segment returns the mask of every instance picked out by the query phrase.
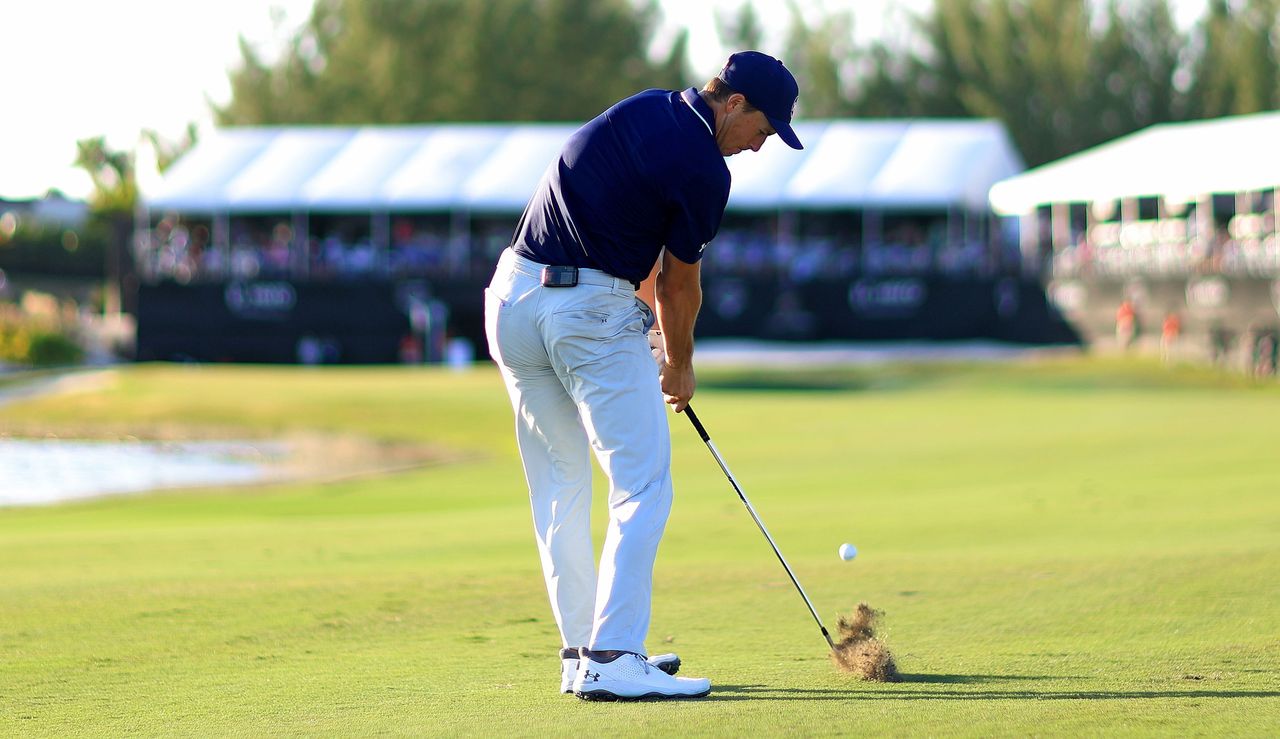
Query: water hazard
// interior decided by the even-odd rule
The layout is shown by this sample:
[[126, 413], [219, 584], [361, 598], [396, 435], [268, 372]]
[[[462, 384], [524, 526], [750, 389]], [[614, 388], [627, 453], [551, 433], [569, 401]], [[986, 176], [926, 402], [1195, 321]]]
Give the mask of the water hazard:
[[282, 444], [217, 441], [179, 442], [105, 441], [49, 439], [0, 439], [0, 506], [37, 505], [109, 495], [134, 493], [158, 489], [256, 483], [272, 478], [271, 463], [283, 457], [286, 452]]

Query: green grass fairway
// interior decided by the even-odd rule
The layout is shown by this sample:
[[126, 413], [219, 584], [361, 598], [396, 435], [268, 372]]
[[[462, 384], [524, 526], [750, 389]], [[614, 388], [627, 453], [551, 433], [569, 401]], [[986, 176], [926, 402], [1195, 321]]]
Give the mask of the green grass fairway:
[[[38, 508], [0, 508], [0, 736], [726, 735], [1129, 735], [1275, 736], [1280, 724], [1280, 387], [1193, 369], [1093, 357], [1029, 362], [793, 370], [704, 369], [695, 408], [830, 628], [862, 599], [885, 612], [884, 636], [907, 680], [897, 684], [863, 683], [835, 671], [811, 616], [723, 475], [684, 417], [671, 416], [678, 498], [657, 565], [651, 651], [679, 651], [687, 674], [712, 678], [713, 694], [705, 700], [670, 704], [587, 704], [558, 693], [558, 643], [540, 576], [506, 394], [490, 366], [460, 373], [429, 369], [139, 366], [121, 368], [108, 386], [0, 406], [0, 434], [268, 437], [314, 431], [429, 445], [440, 461], [416, 469], [350, 479], [149, 494]], [[853, 563], [836, 557], [846, 540], [861, 549]]]

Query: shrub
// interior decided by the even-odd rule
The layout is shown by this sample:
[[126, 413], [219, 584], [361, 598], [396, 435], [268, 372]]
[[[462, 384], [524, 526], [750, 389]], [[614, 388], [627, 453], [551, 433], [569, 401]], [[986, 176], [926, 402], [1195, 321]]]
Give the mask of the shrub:
[[[53, 310], [28, 311], [11, 304], [0, 303], [0, 362], [31, 366], [44, 366], [75, 364], [83, 360], [84, 352], [75, 339], [74, 312], [67, 315], [55, 301]], [[38, 301], [23, 300], [24, 304], [30, 302], [34, 307]]]
[[37, 330], [32, 333], [30, 339], [27, 363], [36, 366], [66, 365], [79, 363], [83, 359], [84, 353], [80, 346], [68, 336], [58, 332]]
[[2, 323], [0, 327], [0, 361], [16, 363], [27, 363], [26, 359], [30, 353], [30, 332], [23, 326], [12, 323]]

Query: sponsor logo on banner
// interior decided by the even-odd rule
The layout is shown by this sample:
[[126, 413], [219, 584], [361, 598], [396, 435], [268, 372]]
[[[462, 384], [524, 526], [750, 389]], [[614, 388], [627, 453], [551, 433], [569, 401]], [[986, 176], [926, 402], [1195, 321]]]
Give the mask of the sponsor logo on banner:
[[286, 320], [296, 304], [296, 292], [293, 286], [286, 282], [234, 282], [227, 285], [224, 292], [224, 300], [227, 307], [236, 317], [266, 320]]
[[913, 315], [925, 304], [927, 296], [927, 287], [922, 280], [909, 278], [877, 280], [859, 280], [852, 283], [848, 291], [848, 302], [852, 312], [860, 314], [880, 314]]
[[1230, 296], [1230, 289], [1227, 282], [1218, 276], [1199, 279], [1194, 279], [1189, 282], [1186, 289], [1186, 300], [1188, 307], [1193, 309], [1210, 310], [1224, 307], [1227, 303]]

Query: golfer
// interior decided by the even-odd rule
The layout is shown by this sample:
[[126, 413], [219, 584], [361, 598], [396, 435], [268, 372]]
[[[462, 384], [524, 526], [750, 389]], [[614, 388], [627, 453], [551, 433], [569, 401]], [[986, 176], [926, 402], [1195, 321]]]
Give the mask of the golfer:
[[[486, 328], [491, 354], [501, 370], [515, 413], [517, 441], [530, 494], [535, 532], [551, 606], [562, 636], [562, 690], [586, 699], [611, 700], [700, 697], [710, 693], [709, 680], [673, 677], [680, 664], [676, 655], [647, 658], [653, 566], [673, 500], [669, 434], [663, 401], [681, 413], [694, 395], [693, 329], [701, 303], [699, 259], [717, 232], [730, 191], [730, 175], [723, 157], [760, 149], [773, 133], [797, 150], [802, 146], [790, 125], [798, 92], [796, 80], [779, 60], [755, 51], [734, 53], [720, 74], [701, 90], [647, 90], [616, 104], [575, 132], [549, 167], [527, 206], [486, 292]], [[590, 528], [591, 452], [609, 480], [609, 523], [596, 575]], [[655, 323], [660, 332], [652, 354], [648, 336]], [[653, 292], [647, 302], [637, 297], [642, 283]]]

